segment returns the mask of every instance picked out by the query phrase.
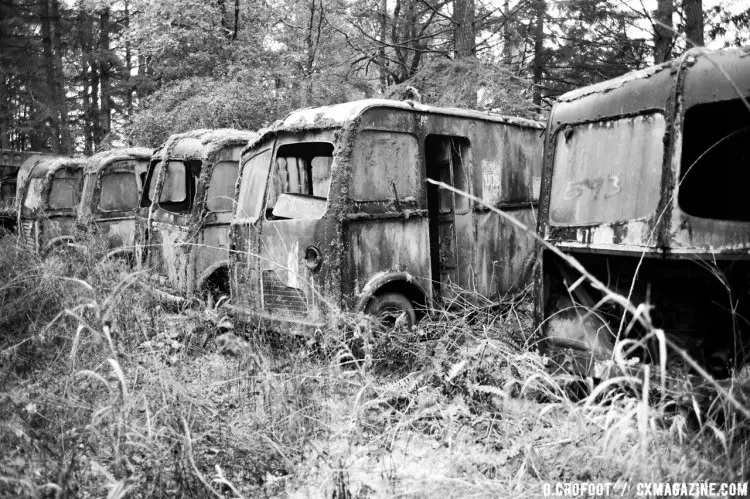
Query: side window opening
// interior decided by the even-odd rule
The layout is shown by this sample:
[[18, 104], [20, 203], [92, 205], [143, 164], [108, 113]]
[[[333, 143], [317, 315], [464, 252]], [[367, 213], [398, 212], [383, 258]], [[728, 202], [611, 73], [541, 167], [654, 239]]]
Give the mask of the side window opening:
[[174, 213], [189, 213], [192, 208], [198, 179], [200, 172], [201, 164], [201, 160], [192, 160], [180, 161], [172, 160], [167, 163], [165, 178], [159, 198], [159, 206], [165, 210]]
[[681, 209], [690, 215], [710, 219], [750, 222], [750, 205], [747, 201], [747, 191], [750, 184], [750, 112], [740, 98], [728, 101], [696, 105], [687, 110], [684, 123], [680, 181], [678, 200]]
[[238, 173], [238, 163], [231, 161], [223, 161], [216, 164], [212, 173], [207, 193], [206, 208], [212, 212], [231, 212], [233, 207], [235, 187]]
[[283, 145], [278, 148], [272, 174], [266, 207], [266, 217], [270, 220], [276, 219], [319, 218], [324, 214], [328, 197], [333, 156], [333, 144], [321, 142], [309, 142]]
[[49, 196], [48, 205], [51, 210], [62, 209], [72, 209], [77, 206], [79, 199], [79, 194], [81, 190], [82, 174], [81, 170], [60, 169], [53, 176]]
[[[427, 163], [427, 174], [428, 178], [442, 182], [464, 192], [469, 192], [468, 172], [468, 163], [469, 141], [465, 138], [459, 137], [431, 135], [426, 138], [425, 145], [425, 152]], [[436, 199], [440, 213], [465, 213], [469, 209], [470, 201], [467, 197], [453, 193], [445, 189], [441, 189], [430, 183], [428, 189], [436, 191], [436, 196], [428, 196]]]

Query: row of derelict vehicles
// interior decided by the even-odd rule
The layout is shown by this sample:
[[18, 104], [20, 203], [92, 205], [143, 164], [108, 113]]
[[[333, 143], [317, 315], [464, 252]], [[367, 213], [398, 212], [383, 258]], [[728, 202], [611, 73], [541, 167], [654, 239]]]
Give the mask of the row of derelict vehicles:
[[[547, 124], [467, 110], [436, 108], [409, 101], [367, 100], [297, 111], [261, 131], [201, 130], [173, 135], [157, 151], [141, 148], [118, 149], [79, 159], [3, 151], [2, 200], [16, 196], [11, 210], [20, 242], [44, 255], [70, 246], [85, 250], [86, 237], [95, 233], [110, 254], [124, 256], [151, 292], [176, 302], [195, 295], [228, 296], [225, 306], [232, 313], [304, 330], [336, 324], [339, 311], [359, 312], [386, 320], [394, 317], [413, 325], [436, 304], [447, 306], [482, 295], [492, 301], [533, 285], [536, 337], [555, 361], [590, 376], [603, 377], [619, 345], [648, 333], [633, 313], [643, 313], [672, 340], [668, 366], [678, 370], [679, 351], [688, 352], [701, 368], [720, 378], [741, 367], [748, 355], [750, 262], [750, 52], [742, 49], [709, 52], [698, 48], [675, 60], [565, 94], [556, 102]], [[644, 341], [624, 353], [657, 364], [658, 346]], [[611, 296], [611, 291], [650, 308], [636, 312]], [[598, 285], [565, 260], [571, 256], [578, 260]]]

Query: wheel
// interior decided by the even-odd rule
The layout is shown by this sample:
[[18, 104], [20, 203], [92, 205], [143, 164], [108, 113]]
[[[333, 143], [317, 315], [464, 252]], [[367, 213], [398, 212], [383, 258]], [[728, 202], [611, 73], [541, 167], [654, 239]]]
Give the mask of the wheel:
[[203, 286], [203, 294], [205, 299], [213, 304], [217, 304], [222, 297], [228, 298], [230, 295], [230, 287], [228, 269], [224, 268], [220, 268], [211, 275], [205, 282]]
[[407, 297], [399, 293], [392, 292], [374, 296], [370, 301], [365, 309], [365, 313], [374, 317], [381, 327], [394, 327], [399, 320], [405, 327], [410, 327], [416, 324], [416, 312], [412, 303]]

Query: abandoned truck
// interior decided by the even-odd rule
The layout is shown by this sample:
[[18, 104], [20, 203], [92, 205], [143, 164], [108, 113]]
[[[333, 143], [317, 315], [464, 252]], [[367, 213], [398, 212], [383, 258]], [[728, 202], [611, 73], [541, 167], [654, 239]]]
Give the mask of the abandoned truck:
[[136, 259], [141, 268], [153, 270], [149, 287], [156, 294], [168, 299], [177, 300], [199, 293], [209, 292], [216, 297], [229, 294], [228, 273], [228, 233], [242, 148], [256, 136], [253, 132], [221, 129], [217, 130], [199, 130], [173, 135], [154, 154], [149, 166], [139, 208], [136, 217]]
[[86, 239], [92, 239], [106, 246], [102, 250], [115, 252], [121, 255], [129, 256], [133, 254], [135, 233], [135, 212], [138, 207], [148, 165], [153, 153], [152, 149], [133, 147], [100, 152], [92, 156], [86, 161], [81, 200], [77, 209], [75, 238], [79, 243]]
[[17, 176], [23, 162], [33, 156], [42, 153], [38, 153], [27, 151], [17, 151], [4, 149], [0, 151], [0, 233], [5, 232], [11, 232], [15, 231], [17, 220], [16, 192], [17, 188]]
[[384, 100], [366, 100], [295, 112], [267, 129], [244, 151], [236, 209], [232, 221], [231, 312], [243, 315], [247, 314], [297, 330], [335, 323], [337, 309], [393, 318], [396, 314], [411, 325], [417, 320], [420, 309], [438, 299], [448, 304], [466, 290], [493, 298], [529, 281], [534, 246], [533, 239], [481, 204], [425, 181], [431, 178], [475, 195], [490, 205], [503, 208], [534, 229], [534, 185], [540, 182], [543, 126], [537, 122], [463, 110], [434, 108], [415, 103]]
[[19, 241], [25, 246], [45, 256], [53, 250], [66, 247], [74, 231], [74, 223], [82, 188], [85, 160], [66, 157], [46, 156], [37, 155], [29, 158], [22, 165], [17, 176], [18, 232]]
[[[653, 307], [649, 312], [655, 327], [664, 329], [667, 337], [716, 376], [726, 376], [747, 357], [750, 289], [750, 206], [746, 192], [750, 182], [750, 107], [746, 99], [750, 92], [750, 54], [745, 50], [706, 51], [690, 50], [682, 58], [562, 95], [551, 113], [546, 141], [538, 231], [545, 240], [576, 259], [600, 281], [635, 304], [646, 303]], [[601, 302], [604, 293], [578, 278], [582, 275], [545, 248], [536, 277], [536, 319], [553, 357], [580, 372], [600, 377], [604, 360], [611, 358], [617, 339], [641, 337], [644, 332], [629, 328], [632, 317], [610, 301]], [[639, 359], [656, 363], [655, 345], [647, 345], [633, 354]], [[679, 368], [681, 357], [673, 348], [667, 365]]]

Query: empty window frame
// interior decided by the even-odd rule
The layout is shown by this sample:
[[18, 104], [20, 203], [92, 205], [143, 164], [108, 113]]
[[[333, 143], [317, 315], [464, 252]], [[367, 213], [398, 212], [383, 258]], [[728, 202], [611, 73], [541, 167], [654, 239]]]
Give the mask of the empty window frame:
[[329, 190], [334, 144], [323, 142], [306, 142], [282, 145], [278, 148], [269, 185], [266, 208], [266, 216], [270, 219], [320, 218], [324, 214]]
[[264, 149], [251, 157], [245, 162], [242, 171], [242, 178], [240, 182], [240, 188], [236, 218], [241, 219], [257, 220], [261, 210], [271, 158], [271, 149]]
[[188, 160], [184, 161], [170, 160], [167, 164], [164, 181], [159, 198], [159, 206], [165, 210], [173, 213], [184, 214], [189, 213], [192, 209], [197, 183], [200, 174], [201, 164], [201, 160]]
[[687, 110], [684, 121], [680, 182], [678, 200], [680, 208], [689, 215], [716, 220], [750, 221], [750, 204], [747, 200], [747, 192], [750, 184], [750, 113], [742, 99], [696, 105]]

